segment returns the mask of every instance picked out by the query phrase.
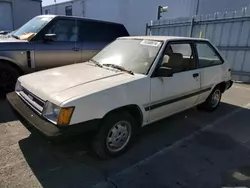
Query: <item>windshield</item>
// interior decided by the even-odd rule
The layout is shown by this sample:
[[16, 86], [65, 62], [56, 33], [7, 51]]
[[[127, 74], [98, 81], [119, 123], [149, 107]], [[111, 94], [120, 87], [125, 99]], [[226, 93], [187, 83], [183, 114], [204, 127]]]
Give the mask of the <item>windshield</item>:
[[34, 37], [46, 24], [52, 20], [52, 17], [36, 17], [32, 19], [25, 24], [13, 33], [13, 37], [14, 36], [20, 39], [24, 40], [28, 40]]
[[102, 50], [95, 56], [92, 58], [97, 62], [98, 62], [102, 65], [109, 64], [113, 64], [121, 66], [125, 68], [130, 71], [141, 74], [147, 74], [147, 73], [151, 66], [160, 49], [163, 43], [159, 41], [149, 40], [127, 39], [118, 39], [106, 47]]

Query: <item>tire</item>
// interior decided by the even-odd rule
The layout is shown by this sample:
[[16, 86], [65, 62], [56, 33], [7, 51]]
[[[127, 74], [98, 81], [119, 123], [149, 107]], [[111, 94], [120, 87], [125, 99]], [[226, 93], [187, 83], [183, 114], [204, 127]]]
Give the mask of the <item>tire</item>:
[[211, 112], [215, 110], [219, 107], [221, 99], [222, 93], [220, 87], [217, 86], [217, 88], [216, 86], [205, 102], [200, 105], [199, 104], [199, 108], [209, 112]]
[[[126, 151], [129, 146], [133, 141], [135, 137], [136, 133], [136, 127], [137, 127], [135, 119], [127, 112], [123, 111], [120, 112], [112, 113], [108, 115], [103, 120], [101, 123], [99, 131], [95, 136], [92, 142], [92, 147], [95, 153], [102, 159], [106, 159], [118, 156], [119, 155]], [[112, 149], [112, 143], [117, 144], [117, 143], [123, 145], [119, 147], [114, 147], [114, 145]], [[125, 134], [126, 132], [127, 130], [127, 134]]]
[[20, 74], [19, 70], [18, 70], [9, 64], [8, 63], [4, 63], [0, 61], [0, 96], [2, 97], [6, 95], [8, 93], [12, 91], [14, 91], [16, 82]]

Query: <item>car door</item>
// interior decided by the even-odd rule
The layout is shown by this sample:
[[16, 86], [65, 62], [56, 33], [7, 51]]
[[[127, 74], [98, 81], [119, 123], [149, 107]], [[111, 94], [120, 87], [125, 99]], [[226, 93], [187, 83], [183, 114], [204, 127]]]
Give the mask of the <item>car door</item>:
[[46, 34], [55, 34], [55, 40], [51, 41], [46, 41], [42, 40], [35, 42], [35, 50], [34, 57], [36, 69], [44, 69], [61, 66], [69, 64], [77, 63], [81, 62], [81, 51], [80, 49], [81, 43], [79, 39], [79, 27], [78, 22], [74, 19], [62, 19], [60, 18], [51, 23], [43, 32], [43, 36]]
[[223, 77], [223, 63], [224, 61], [215, 48], [207, 41], [197, 41], [195, 44], [197, 51], [198, 61], [198, 65], [201, 72], [201, 88], [207, 91], [202, 93], [201, 93], [198, 99], [198, 102], [202, 102], [206, 100], [210, 93], [212, 88], [223, 80], [222, 75]]
[[169, 42], [159, 63], [159, 66], [162, 66], [166, 67], [172, 71], [173, 75], [169, 77], [161, 77], [154, 75], [151, 79], [151, 93], [150, 97], [151, 101], [149, 105], [144, 109], [150, 111], [149, 120], [151, 122], [156, 121], [163, 118], [173, 114], [191, 107], [196, 104], [200, 90], [200, 72], [197, 68], [196, 57], [194, 48], [192, 43], [187, 41], [180, 41], [176, 42]]

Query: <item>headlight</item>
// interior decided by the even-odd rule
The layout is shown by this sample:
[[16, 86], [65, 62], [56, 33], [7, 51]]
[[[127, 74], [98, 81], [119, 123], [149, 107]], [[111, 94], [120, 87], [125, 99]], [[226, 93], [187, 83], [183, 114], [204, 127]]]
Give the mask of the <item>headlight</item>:
[[48, 101], [47, 101], [44, 106], [42, 114], [43, 116], [44, 117], [50, 121], [55, 124], [62, 125], [68, 125], [70, 122], [70, 120], [74, 110], [74, 107], [70, 107], [62, 108]]
[[61, 108], [58, 106], [48, 101], [47, 101], [44, 106], [42, 114], [45, 118], [51, 121], [55, 124], [56, 124], [58, 119]]
[[18, 79], [15, 86], [15, 91], [18, 91], [16, 92], [21, 91], [22, 91], [22, 86], [20, 81]]

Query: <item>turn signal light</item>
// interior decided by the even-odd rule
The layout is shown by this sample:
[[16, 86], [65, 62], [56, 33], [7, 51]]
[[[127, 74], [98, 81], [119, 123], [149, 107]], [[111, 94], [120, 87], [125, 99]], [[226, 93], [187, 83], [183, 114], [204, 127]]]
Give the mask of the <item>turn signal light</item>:
[[59, 116], [57, 122], [57, 123], [59, 126], [62, 125], [69, 125], [74, 109], [74, 107], [68, 107], [66, 108], [62, 108], [60, 111]]

